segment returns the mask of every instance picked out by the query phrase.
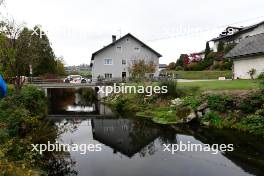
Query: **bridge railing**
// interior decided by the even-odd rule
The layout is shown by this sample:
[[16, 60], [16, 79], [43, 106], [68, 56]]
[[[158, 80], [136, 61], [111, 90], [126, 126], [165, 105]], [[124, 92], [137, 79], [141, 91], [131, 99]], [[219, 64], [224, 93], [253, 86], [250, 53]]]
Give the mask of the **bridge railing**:
[[[123, 78], [111, 78], [107, 79], [103, 78], [104, 79], [96, 79], [92, 80], [92, 83], [81, 83], [84, 84], [90, 84], [103, 85], [107, 85], [117, 83], [132, 83], [139, 82], [143, 81], [139, 79]], [[64, 78], [51, 79], [47, 79], [36, 77], [32, 77], [34, 78], [28, 78], [26, 82], [26, 83], [31, 84], [75, 84], [73, 83], [66, 83], [64, 82]], [[150, 78], [144, 79], [144, 81], [153, 82], [157, 82], [169, 80], [175, 80], [174, 78], [168, 77], [152, 77], [154, 78]]]
[[47, 79], [36, 77], [30, 78], [30, 77], [28, 78], [26, 83], [31, 84], [50, 84], [55, 83], [53, 84], [60, 83], [64, 83], [64, 79], [60, 78], [62, 79], [59, 78], [55, 79]]

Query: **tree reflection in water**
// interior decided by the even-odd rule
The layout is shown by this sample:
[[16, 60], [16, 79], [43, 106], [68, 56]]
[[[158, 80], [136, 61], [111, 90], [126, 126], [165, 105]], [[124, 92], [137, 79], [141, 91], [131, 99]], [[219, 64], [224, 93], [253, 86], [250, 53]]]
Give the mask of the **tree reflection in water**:
[[76, 162], [72, 160], [69, 154], [65, 153], [52, 153], [48, 158], [44, 168], [47, 172], [49, 176], [57, 176], [74, 175], [78, 175], [78, 173], [75, 169], [74, 171], [74, 167], [76, 163]]

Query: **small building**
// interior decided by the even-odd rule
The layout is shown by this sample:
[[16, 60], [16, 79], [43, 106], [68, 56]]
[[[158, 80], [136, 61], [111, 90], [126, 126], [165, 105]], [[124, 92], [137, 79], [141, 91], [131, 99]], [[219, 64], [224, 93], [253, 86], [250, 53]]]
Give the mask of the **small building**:
[[253, 36], [247, 37], [242, 40], [228, 53], [224, 56], [225, 58], [232, 59], [233, 61], [233, 78], [236, 79], [249, 79], [251, 78], [249, 72], [250, 70], [255, 69], [256, 71], [257, 72], [253, 75], [255, 79], [260, 73], [264, 72], [264, 33], [260, 34], [258, 34]]
[[247, 37], [253, 36], [262, 33], [264, 33], [264, 21], [261, 22], [250, 26], [242, 27], [236, 27], [228, 26], [218, 37], [214, 38], [209, 41], [211, 44], [213, 41], [213, 51], [216, 52], [217, 52], [219, 43], [221, 43], [225, 45], [233, 44], [237, 44], [242, 40]]
[[99, 76], [105, 79], [113, 79], [118, 78], [116, 79], [122, 78], [122, 79], [126, 78], [130, 76], [129, 69], [138, 61], [143, 59], [146, 63], [150, 63], [154, 64], [156, 68], [154, 73], [148, 73], [149, 76], [153, 77], [157, 77], [159, 74], [159, 59], [162, 55], [160, 54], [132, 35], [132, 34], [128, 33], [128, 34], [116, 40], [116, 36], [112, 36], [112, 43], [106, 46], [92, 54], [91, 62], [92, 70], [92, 78], [95, 82]]

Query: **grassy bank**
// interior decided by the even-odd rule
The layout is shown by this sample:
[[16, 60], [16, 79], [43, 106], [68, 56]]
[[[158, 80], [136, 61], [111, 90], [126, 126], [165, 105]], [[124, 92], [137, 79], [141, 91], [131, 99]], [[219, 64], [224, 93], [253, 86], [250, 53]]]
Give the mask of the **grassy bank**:
[[169, 74], [173, 74], [178, 77], [176, 78], [178, 79], [218, 79], [220, 77], [226, 77], [227, 79], [231, 79], [232, 77], [232, 71], [226, 70], [228, 71], [163, 71]]
[[[238, 130], [247, 132], [264, 137], [264, 95], [258, 88], [258, 81], [252, 80], [237, 80], [233, 81], [223, 81], [201, 82], [182, 83], [168, 82], [168, 94], [163, 95], [159, 94], [154, 94], [148, 97], [143, 94], [114, 94], [107, 99], [107, 101], [117, 112], [122, 113], [127, 112], [132, 113], [141, 118], [146, 118], [158, 124], [172, 124], [187, 123], [195, 119], [199, 122], [204, 125], [212, 126], [216, 128], [234, 128]], [[200, 88], [200, 91], [194, 88]]]
[[197, 87], [201, 90], [203, 91], [210, 90], [244, 90], [253, 89], [257, 89], [259, 88], [259, 84], [257, 80], [229, 80], [221, 81], [217, 80], [215, 81], [206, 81], [188, 82], [179, 82], [178, 85], [180, 87], [186, 88]]

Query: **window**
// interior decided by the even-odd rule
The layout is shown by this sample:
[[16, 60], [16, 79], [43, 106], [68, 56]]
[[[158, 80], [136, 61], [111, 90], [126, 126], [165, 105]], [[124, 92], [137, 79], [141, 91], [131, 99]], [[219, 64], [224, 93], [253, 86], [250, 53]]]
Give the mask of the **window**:
[[140, 52], [140, 48], [136, 47], [134, 48], [135, 52]]
[[104, 59], [104, 65], [112, 65], [113, 64], [112, 59]]
[[111, 79], [112, 78], [112, 74], [110, 73], [105, 73], [105, 79]]
[[124, 59], [122, 59], [122, 65], [126, 65], [126, 60]]
[[136, 60], [134, 59], [132, 60], [131, 61], [132, 65], [136, 64]]
[[122, 47], [121, 46], [117, 46], [116, 49], [117, 52], [122, 52]]

